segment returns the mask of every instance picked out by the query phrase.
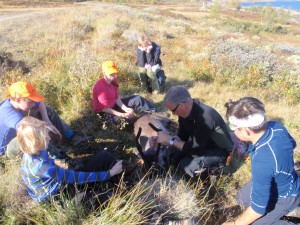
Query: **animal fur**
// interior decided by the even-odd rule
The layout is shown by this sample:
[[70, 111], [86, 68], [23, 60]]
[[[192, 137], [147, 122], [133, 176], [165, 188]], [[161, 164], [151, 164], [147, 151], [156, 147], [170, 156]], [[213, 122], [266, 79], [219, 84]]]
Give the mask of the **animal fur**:
[[163, 146], [157, 145], [159, 146], [150, 149], [149, 138], [156, 136], [158, 131], [168, 131], [167, 128], [169, 128], [172, 122], [168, 118], [160, 116], [153, 114], [148, 114], [150, 115], [145, 115], [140, 118], [135, 122], [134, 127], [134, 133], [136, 137], [136, 146], [142, 159], [143, 159], [146, 166], [150, 167], [154, 163], [158, 164], [161, 168], [168, 169], [170, 162], [170, 157], [171, 149], [167, 146]]

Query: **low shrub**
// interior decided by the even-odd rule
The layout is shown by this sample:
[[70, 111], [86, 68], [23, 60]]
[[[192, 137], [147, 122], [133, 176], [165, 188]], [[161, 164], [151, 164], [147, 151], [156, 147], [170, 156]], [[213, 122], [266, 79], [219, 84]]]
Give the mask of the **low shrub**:
[[202, 59], [196, 64], [197, 63], [192, 63], [189, 65], [187, 65], [187, 74], [191, 77], [197, 81], [210, 82], [213, 80], [212, 70], [211, 65], [208, 59]]
[[77, 18], [76, 20], [72, 21], [72, 25], [71, 26], [72, 28], [71, 33], [73, 38], [76, 39], [81, 40], [85, 40], [87, 35], [95, 30], [94, 26], [92, 25], [91, 18], [82, 16], [84, 17]]
[[277, 43], [272, 45], [273, 49], [280, 52], [280, 53], [289, 54], [300, 54], [300, 48], [296, 48], [296, 47], [289, 44], [283, 43]]
[[270, 5], [268, 5], [264, 7], [262, 6], [255, 6], [248, 8], [248, 7], [245, 9], [251, 12], [256, 13], [263, 17], [264, 20], [268, 22], [266, 23], [287, 23], [291, 18], [291, 12], [288, 10], [287, 10], [280, 8], [275, 8]]
[[239, 44], [232, 41], [224, 41], [220, 42], [217, 42], [210, 46], [210, 48], [206, 50], [208, 54], [203, 54], [204, 57], [192, 65], [188, 66], [191, 76], [196, 80], [207, 81], [214, 81], [215, 83], [220, 85], [227, 84], [233, 85], [241, 89], [252, 87], [253, 88], [271, 88], [275, 92], [273, 96], [275, 100], [284, 97], [291, 104], [293, 104], [300, 100], [300, 93], [299, 89], [300, 83], [298, 76], [296, 74], [296, 69], [283, 61], [274, 54], [262, 48], [251, 46], [252, 45]]

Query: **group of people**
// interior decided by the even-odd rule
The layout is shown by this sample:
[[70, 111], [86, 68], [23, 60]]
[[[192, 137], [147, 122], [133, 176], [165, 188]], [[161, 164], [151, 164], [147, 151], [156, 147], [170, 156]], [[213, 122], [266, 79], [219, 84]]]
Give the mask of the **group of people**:
[[[152, 146], [159, 145], [173, 146], [171, 156], [175, 166], [189, 177], [207, 176], [225, 166], [234, 149], [234, 144], [230, 135], [230, 130], [241, 141], [251, 143], [248, 149], [251, 159], [251, 169], [252, 179], [238, 192], [237, 201], [246, 211], [233, 221], [224, 223], [224, 225], [261, 224], [289, 224], [280, 218], [297, 207], [300, 202], [300, 180], [294, 168], [293, 152], [296, 142], [283, 125], [274, 121], [267, 121], [264, 105], [260, 100], [252, 97], [245, 97], [235, 101], [230, 101], [225, 104], [228, 126], [220, 114], [213, 108], [192, 98], [188, 90], [182, 86], [174, 86], [167, 91], [164, 98], [164, 105], [169, 111], [178, 116], [179, 129], [177, 135], [173, 136], [161, 130], [153, 140]], [[62, 152], [51, 143], [50, 139], [55, 138], [59, 140], [63, 138], [68, 139], [75, 146], [87, 140], [72, 130], [58, 115], [53, 108], [43, 103], [45, 98], [36, 91], [32, 84], [25, 82], [16, 82], [9, 87], [7, 98], [0, 105], [0, 154], [4, 154], [10, 158], [24, 152], [21, 164], [22, 176], [29, 194], [35, 201], [40, 202], [48, 201], [53, 197], [66, 192], [76, 194], [75, 185], [94, 184], [89, 186], [95, 188], [95, 183], [109, 180], [123, 171], [122, 161], [117, 161], [113, 155], [105, 151], [100, 151], [92, 158], [78, 171], [63, 169], [56, 165], [56, 159], [62, 157]], [[140, 111], [155, 113], [156, 109], [149, 101], [138, 95], [123, 98], [119, 97], [118, 69], [114, 61], [105, 61], [102, 65], [102, 76], [95, 84], [92, 91], [93, 95], [93, 108], [95, 113], [106, 116], [112, 120], [120, 118], [131, 119]], [[152, 91], [160, 91], [154, 78], [155, 72], [161, 68], [160, 47], [142, 35], [137, 49], [139, 70], [142, 87], [146, 89], [151, 84]], [[99, 194], [100, 200], [107, 200], [109, 196]]]

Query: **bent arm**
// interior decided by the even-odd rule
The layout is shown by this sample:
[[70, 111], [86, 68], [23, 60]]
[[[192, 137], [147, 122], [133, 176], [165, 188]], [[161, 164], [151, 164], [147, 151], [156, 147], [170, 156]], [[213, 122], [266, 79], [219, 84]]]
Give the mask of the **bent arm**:
[[42, 120], [52, 125], [52, 124], [49, 118], [47, 113], [46, 106], [43, 102], [40, 102], [40, 103], [37, 110], [39, 110], [37, 111], [41, 114]]
[[146, 53], [147, 63], [151, 65], [152, 66], [153, 66], [159, 63], [160, 55], [160, 47], [157, 45], [155, 49], [153, 49], [148, 53]]
[[262, 217], [262, 215], [257, 213], [250, 207], [248, 207], [238, 218], [233, 221], [224, 223], [221, 225], [247, 225], [251, 224], [255, 221], [261, 217]]
[[139, 48], [137, 48], [137, 63], [139, 67], [144, 67], [146, 63], [146, 61], [145, 52], [143, 51]]
[[185, 142], [182, 148], [182, 151], [188, 154], [198, 154], [205, 150], [206, 148], [212, 132], [211, 125], [212, 124], [208, 119], [204, 120], [195, 120], [193, 124], [184, 122], [182, 119], [179, 119], [179, 128], [178, 135], [181, 140], [185, 141]]
[[108, 107], [106, 108], [102, 111], [111, 115], [122, 117], [123, 117], [123, 113], [121, 112], [119, 112], [111, 108]]
[[[170, 141], [173, 137], [166, 132], [164, 131], [160, 131], [162, 132], [158, 132], [158, 136], [157, 137], [156, 142], [166, 146], [168, 146]], [[181, 151], [182, 151], [183, 147], [185, 143], [184, 141], [180, 140], [180, 138], [176, 137], [175, 138], [173, 146], [177, 149]]]
[[251, 224], [255, 221], [261, 217], [262, 217], [262, 215], [256, 212], [250, 207], [248, 207], [245, 212], [241, 213], [243, 214], [238, 217], [238, 218], [233, 221], [228, 222], [221, 224], [224, 225], [246, 225]]
[[48, 116], [46, 106], [43, 102], [40, 102], [40, 103], [37, 109], [40, 114], [41, 114], [42, 120], [48, 123], [51, 127], [51, 131], [55, 134], [57, 135], [58, 140], [61, 140], [62, 139], [62, 135], [58, 129], [53, 125]]
[[120, 98], [117, 98], [115, 102], [121, 109], [127, 108], [123, 103]]
[[133, 108], [130, 108], [125, 105], [120, 98], [117, 98], [116, 100], [116, 104], [123, 110], [128, 113], [129, 113], [133, 114], [134, 112]]

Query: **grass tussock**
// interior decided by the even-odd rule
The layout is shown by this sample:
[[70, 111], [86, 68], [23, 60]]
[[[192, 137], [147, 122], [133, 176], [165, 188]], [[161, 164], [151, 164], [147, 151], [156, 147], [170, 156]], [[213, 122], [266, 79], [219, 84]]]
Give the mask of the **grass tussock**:
[[[265, 103], [268, 117], [284, 123], [296, 140], [300, 140], [300, 105], [299, 47], [297, 21], [293, 15], [276, 12], [272, 9], [230, 13], [217, 4], [207, 11], [200, 11], [201, 5], [195, 3], [179, 4], [153, 2], [153, 5], [137, 4], [133, 1], [128, 4], [114, 4], [107, 2], [93, 2], [75, 3], [65, 9], [55, 8], [25, 15], [20, 19], [0, 20], [0, 100], [5, 99], [7, 87], [18, 80], [31, 81], [46, 98], [46, 102], [57, 110], [63, 119], [75, 129], [96, 137], [92, 147], [94, 151], [105, 148], [129, 165], [137, 158], [133, 153], [134, 148], [133, 132], [129, 129], [101, 130], [101, 120], [91, 110], [92, 99], [91, 90], [94, 84], [101, 76], [101, 63], [105, 60], [115, 60], [120, 71], [120, 96], [139, 94], [153, 102], [160, 111], [165, 111], [162, 102], [165, 94], [149, 95], [140, 90], [136, 64], [137, 37], [139, 33], [146, 33], [158, 44], [162, 46], [161, 56], [167, 79], [167, 88], [178, 84], [186, 86], [194, 97], [215, 108], [225, 116], [224, 103], [230, 99], [237, 99], [244, 96], [253, 96], [259, 98]], [[207, 187], [200, 182], [188, 182], [176, 174], [156, 177], [139, 170], [126, 190], [117, 189], [107, 207], [95, 210], [87, 209], [80, 204], [67, 199], [44, 205], [36, 205], [27, 195], [20, 176], [20, 160], [11, 160], [1, 159], [4, 167], [1, 171], [0, 220], [2, 224], [158, 224], [169, 221], [192, 220], [197, 224], [219, 224], [235, 216], [239, 209], [230, 212], [225, 210], [235, 206], [235, 193], [249, 179], [250, 173], [249, 165], [244, 163], [244, 159], [235, 156], [230, 166]], [[172, 120], [176, 120], [175, 116], [169, 115]]]

